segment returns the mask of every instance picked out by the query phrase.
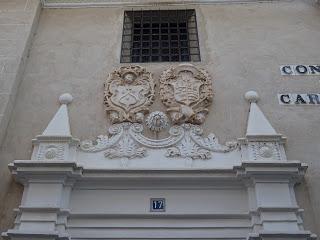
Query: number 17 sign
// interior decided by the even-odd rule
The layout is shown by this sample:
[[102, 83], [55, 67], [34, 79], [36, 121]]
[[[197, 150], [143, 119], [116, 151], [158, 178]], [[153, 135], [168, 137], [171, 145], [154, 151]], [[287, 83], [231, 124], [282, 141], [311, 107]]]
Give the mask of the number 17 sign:
[[151, 198], [150, 201], [150, 211], [153, 212], [164, 212], [166, 211], [165, 206], [166, 208], [165, 203], [165, 198]]

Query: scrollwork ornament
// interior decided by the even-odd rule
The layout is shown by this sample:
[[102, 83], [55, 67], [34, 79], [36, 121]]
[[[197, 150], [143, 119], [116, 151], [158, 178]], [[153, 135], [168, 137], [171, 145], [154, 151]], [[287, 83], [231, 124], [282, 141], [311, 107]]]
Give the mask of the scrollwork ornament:
[[203, 130], [200, 126], [189, 124], [183, 124], [182, 126], [184, 130], [184, 136], [182, 140], [177, 144], [167, 149], [166, 157], [181, 157], [195, 159], [204, 159], [202, 160], [210, 159], [212, 155], [212, 152], [216, 152], [225, 153], [235, 150], [238, 146], [237, 142], [229, 142], [225, 145], [219, 144], [218, 140], [214, 134], [209, 134], [208, 137], [202, 137]]
[[180, 157], [194, 159], [210, 159], [213, 152], [226, 153], [235, 150], [238, 146], [237, 142], [229, 142], [224, 145], [219, 144], [218, 140], [214, 134], [210, 134], [206, 137], [203, 136], [203, 131], [201, 127], [197, 125], [189, 124], [175, 125], [170, 128], [168, 137], [161, 139], [154, 139], [144, 136], [143, 129], [143, 125], [139, 123], [134, 123], [127, 122], [118, 124], [109, 129], [110, 135], [108, 136], [101, 135], [97, 137], [97, 139], [92, 141], [88, 140], [83, 141], [80, 146], [81, 150], [85, 152], [97, 152], [104, 151], [104, 156], [111, 159], [118, 158], [124, 159], [141, 158], [147, 156], [148, 149], [166, 149], [166, 157], [175, 158]]
[[124, 128], [122, 124], [113, 124], [109, 129], [109, 131], [110, 137], [106, 135], [100, 135], [94, 140], [85, 140], [80, 143], [80, 149], [85, 152], [98, 152], [106, 149], [116, 144], [122, 136], [124, 131]]
[[149, 113], [149, 106], [154, 102], [154, 91], [155, 85], [151, 73], [146, 71], [146, 69], [140, 66], [123, 66], [111, 73], [110, 73], [105, 83], [104, 102], [106, 106], [106, 110], [110, 118], [112, 123], [131, 122], [143, 122], [145, 114]]

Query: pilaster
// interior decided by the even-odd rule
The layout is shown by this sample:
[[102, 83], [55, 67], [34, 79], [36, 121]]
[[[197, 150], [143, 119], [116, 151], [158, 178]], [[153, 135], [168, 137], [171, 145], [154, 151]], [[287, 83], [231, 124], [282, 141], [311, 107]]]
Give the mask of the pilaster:
[[298, 161], [287, 161], [284, 146], [286, 138], [276, 132], [257, 104], [259, 97], [257, 93], [253, 91], [246, 92], [245, 98], [250, 102], [250, 109], [247, 128], [246, 137], [240, 140], [241, 147], [243, 155], [243, 161], [240, 167], [234, 167], [240, 179], [245, 182], [248, 188], [248, 193], [250, 213], [252, 218], [253, 232], [249, 234], [248, 239], [268, 239], [272, 240], [285, 239], [315, 239], [316, 236], [303, 229], [302, 220], [302, 211], [297, 204], [294, 191], [294, 185], [302, 179], [307, 169], [307, 166]]
[[24, 185], [24, 191], [21, 205], [16, 209], [17, 215], [14, 227], [2, 235], [6, 239], [17, 239], [22, 240], [27, 239], [56, 240], [69, 239], [66, 229], [67, 218], [70, 212], [69, 207], [69, 200], [72, 188], [75, 181], [82, 173], [82, 169], [78, 167], [74, 160], [75, 152], [78, 141], [72, 137], [70, 130], [67, 106], [72, 100], [71, 94], [64, 94], [59, 98], [61, 105], [59, 109], [44, 132], [33, 141], [34, 147], [32, 156], [32, 160], [15, 160], [9, 167], [10, 171], [17, 181]]

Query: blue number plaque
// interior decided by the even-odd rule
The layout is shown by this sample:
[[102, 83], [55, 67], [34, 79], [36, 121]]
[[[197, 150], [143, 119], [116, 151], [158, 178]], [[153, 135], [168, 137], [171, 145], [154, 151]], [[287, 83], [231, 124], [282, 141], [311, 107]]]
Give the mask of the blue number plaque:
[[153, 212], [164, 212], [166, 211], [165, 198], [151, 198], [150, 201], [150, 211]]

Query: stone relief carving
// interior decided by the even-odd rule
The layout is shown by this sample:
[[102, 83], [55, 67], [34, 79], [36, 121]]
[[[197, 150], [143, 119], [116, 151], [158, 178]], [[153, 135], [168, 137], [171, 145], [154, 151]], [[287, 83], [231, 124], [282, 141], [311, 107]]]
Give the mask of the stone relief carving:
[[104, 151], [105, 157], [110, 158], [133, 158], [137, 157], [141, 158], [147, 155], [147, 149], [153, 149], [166, 148], [166, 157], [179, 157], [197, 159], [210, 159], [212, 152], [220, 152], [225, 153], [235, 150], [238, 146], [237, 142], [230, 142], [225, 145], [219, 144], [218, 139], [213, 134], [209, 134], [207, 137], [203, 137], [203, 132], [200, 126], [189, 124], [183, 124], [180, 126], [176, 125], [170, 128], [169, 132], [170, 136], [163, 139], [152, 139], [148, 138], [143, 135], [143, 125], [138, 123], [132, 123], [127, 122], [114, 125], [109, 129], [110, 136], [100, 136], [95, 140], [86, 140], [81, 143], [80, 147], [82, 151], [89, 152], [95, 152]]
[[155, 112], [150, 113], [145, 122], [146, 122], [147, 127], [152, 131], [158, 132], [162, 130], [167, 128], [169, 126], [169, 122], [168, 117], [164, 113], [159, 111], [155, 111]]
[[[203, 136], [203, 129], [197, 125], [203, 123], [208, 112], [207, 108], [212, 102], [213, 95], [211, 78], [205, 70], [199, 69], [190, 64], [183, 64], [175, 68], [171, 68], [162, 73], [160, 80], [160, 96], [162, 101], [166, 107], [169, 114], [174, 125], [169, 130], [169, 137], [162, 139], [152, 139], [144, 136], [142, 121], [154, 99], [154, 91], [155, 85], [150, 73], [143, 68], [139, 66], [122, 67], [110, 74], [105, 84], [105, 103], [112, 122], [108, 135], [99, 135], [96, 140], [86, 140], [80, 143], [80, 149], [85, 152], [99, 152], [104, 151], [105, 158], [142, 158], [147, 155], [149, 149], [165, 149], [165, 156], [169, 158], [176, 157], [195, 159], [210, 159], [213, 152], [226, 153], [234, 150], [238, 148], [238, 142], [230, 142], [225, 145], [220, 144], [214, 134], [210, 134], [206, 137]], [[158, 132], [169, 127], [169, 120], [165, 113], [159, 111], [155, 111], [148, 115], [145, 121], [146, 126], [152, 131]]]
[[123, 129], [121, 138], [119, 138], [119, 139], [115, 145], [111, 148], [106, 149], [104, 153], [105, 157], [114, 158], [136, 158], [134, 157], [140, 158], [145, 156], [146, 154], [146, 150], [143, 146], [142, 148], [140, 144], [132, 138], [130, 134], [130, 130], [131, 124], [127, 123], [123, 123], [120, 127]]
[[106, 110], [110, 117], [112, 123], [117, 123], [126, 121], [131, 122], [143, 122], [145, 114], [149, 113], [149, 106], [153, 103], [154, 97], [154, 92], [155, 84], [152, 78], [152, 74], [146, 71], [146, 69], [140, 66], [124, 66], [126, 67], [121, 67], [110, 74], [107, 79], [105, 84], [104, 101], [106, 106]]
[[162, 73], [160, 80], [160, 96], [163, 103], [165, 105], [173, 123], [178, 124], [186, 123], [199, 124], [203, 123], [208, 112], [209, 111], [207, 107], [211, 104], [213, 96], [212, 81], [209, 75], [205, 70], [197, 68], [190, 64], [182, 64], [175, 68], [170, 68]]
[[62, 144], [48, 144], [44, 145], [41, 145], [37, 154], [37, 160], [64, 160], [64, 158], [65, 146]]
[[253, 160], [268, 160], [266, 159], [273, 160], [281, 160], [281, 155], [279, 143], [275, 142], [258, 142], [256, 143], [252, 143], [249, 145]]
[[183, 124], [182, 126], [184, 130], [184, 136], [182, 140], [174, 146], [168, 148], [166, 156], [169, 157], [180, 157], [196, 159], [207, 159], [211, 158], [211, 152], [219, 152], [224, 153], [232, 151], [236, 149], [238, 145], [236, 141], [234, 142], [227, 142], [226, 145], [221, 145], [215, 135], [211, 133], [207, 137], [203, 137], [203, 129], [198, 126], [190, 124]]

